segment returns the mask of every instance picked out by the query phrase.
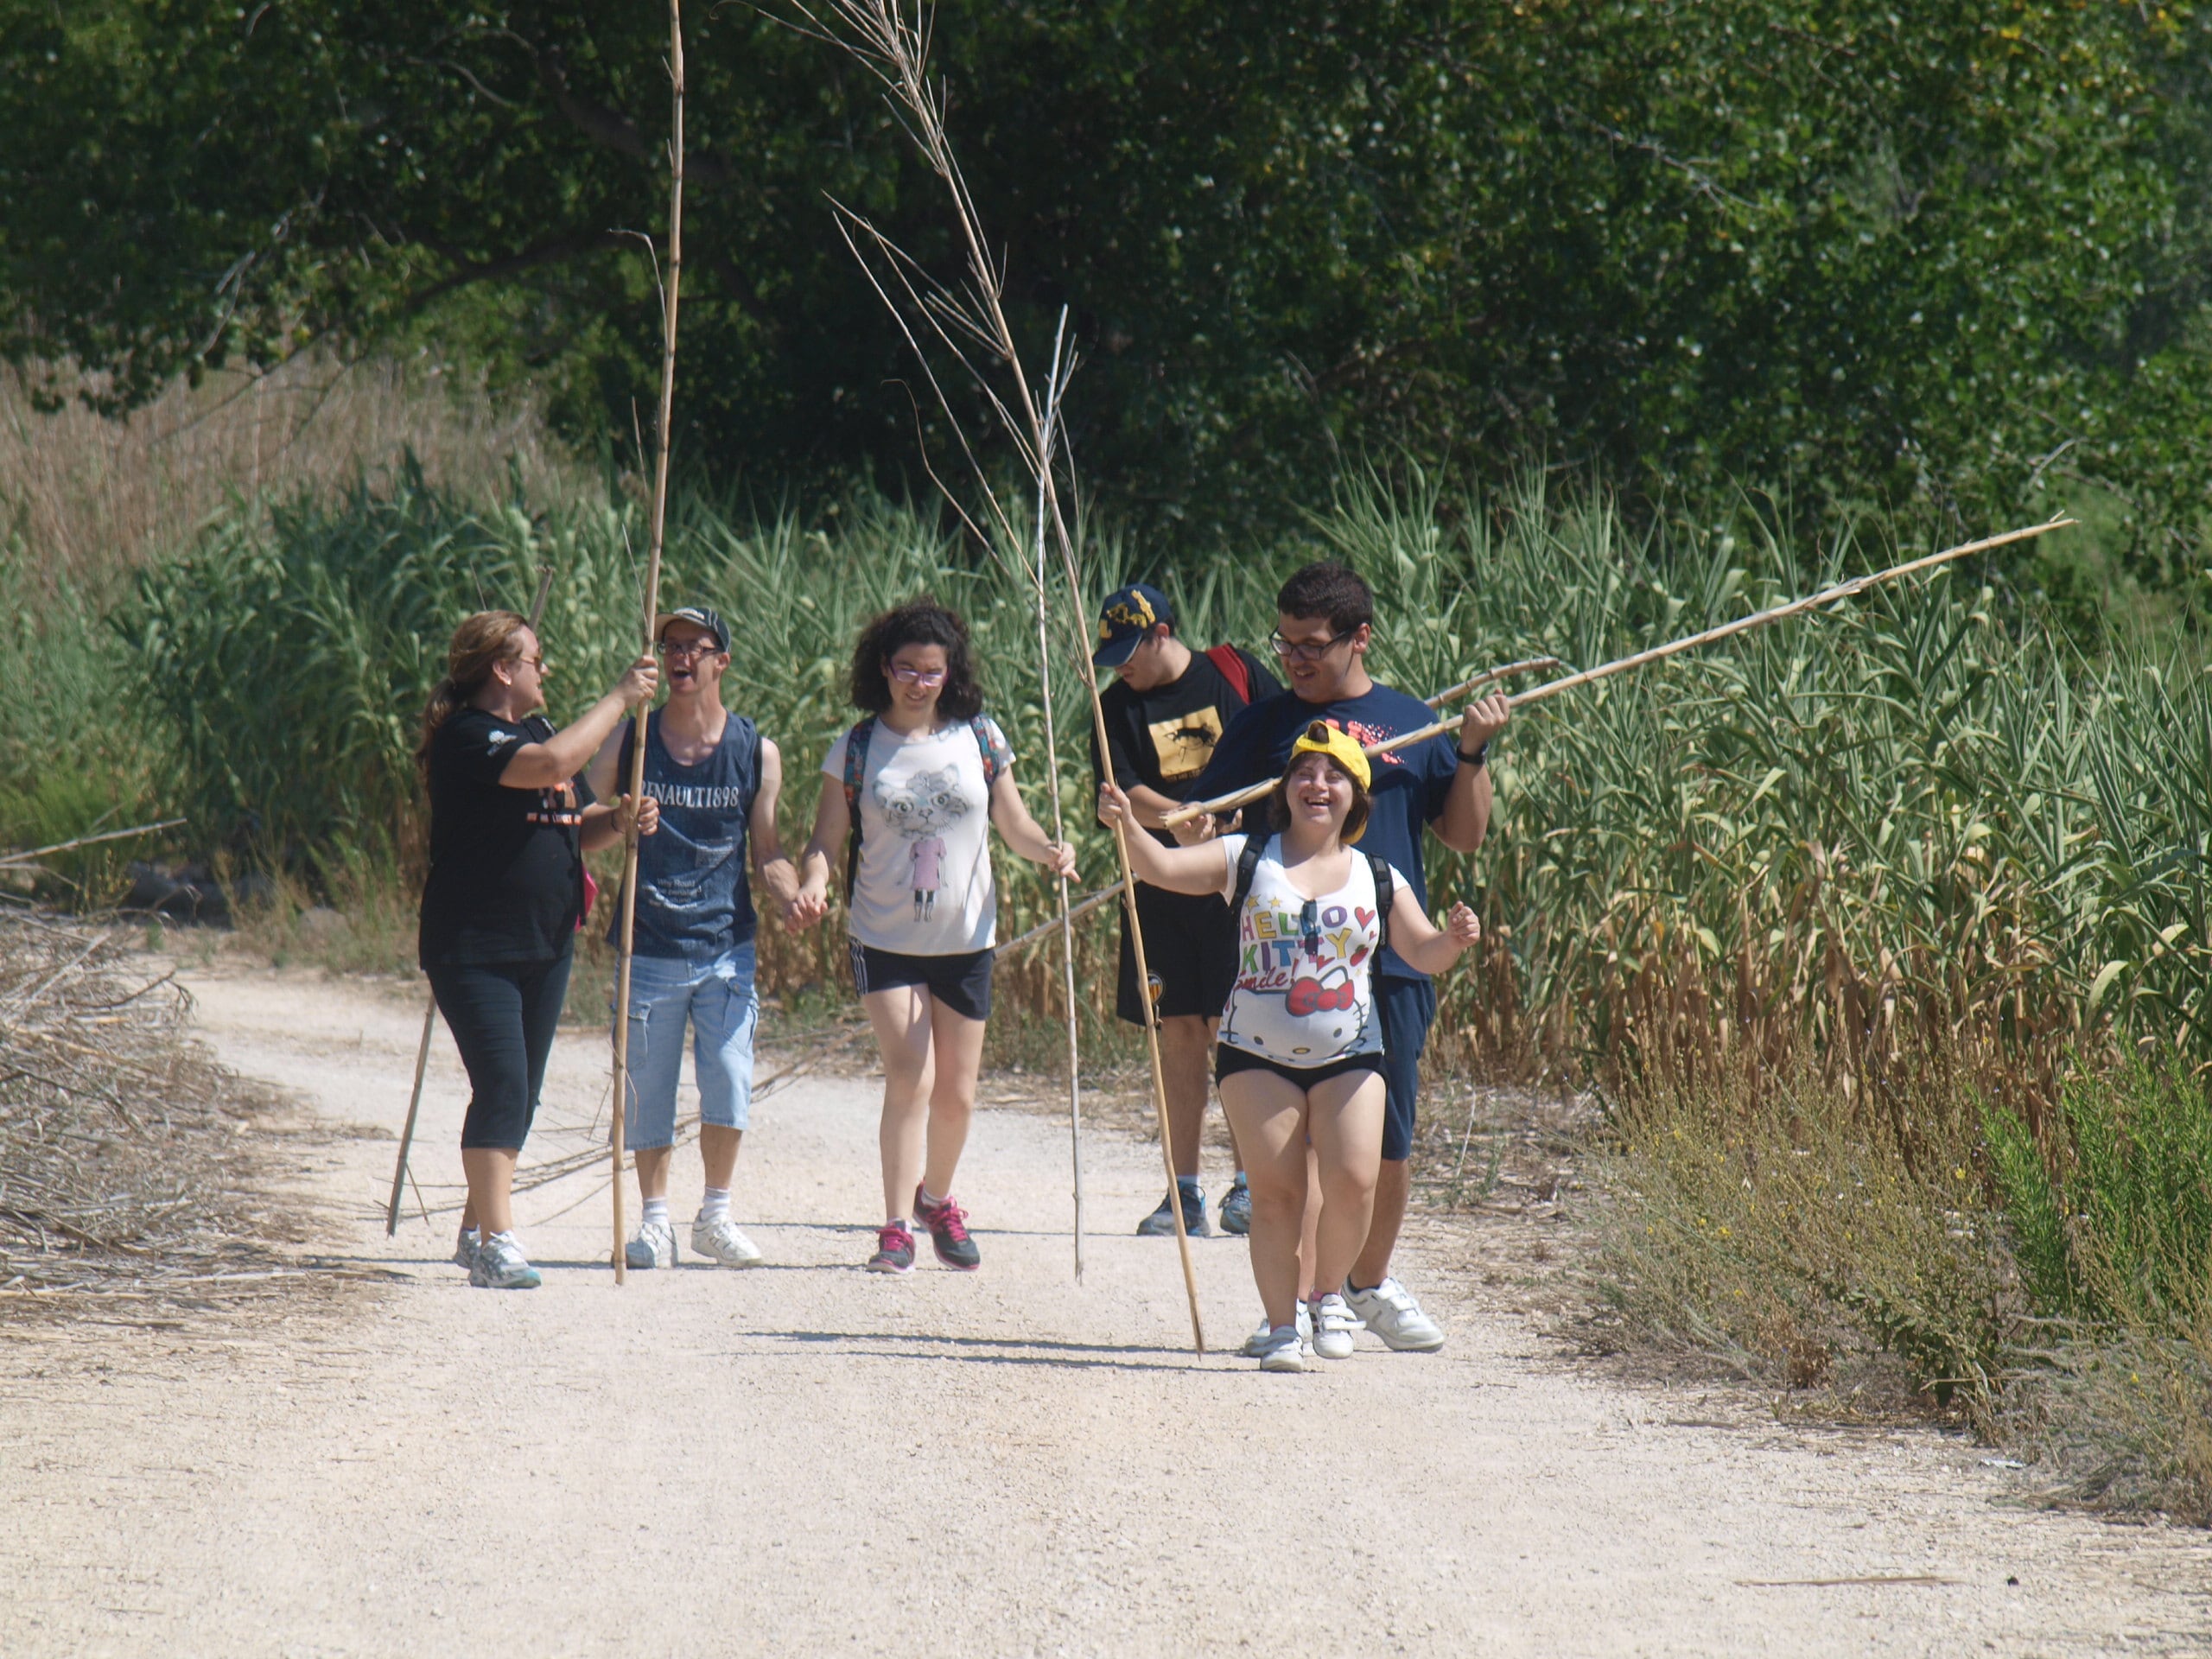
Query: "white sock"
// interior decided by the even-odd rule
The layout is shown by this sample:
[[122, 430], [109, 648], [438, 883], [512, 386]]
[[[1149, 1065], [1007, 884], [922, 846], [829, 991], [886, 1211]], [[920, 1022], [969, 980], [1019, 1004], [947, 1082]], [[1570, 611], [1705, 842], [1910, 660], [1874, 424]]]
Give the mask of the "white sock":
[[703, 1189], [702, 1200], [697, 1217], [698, 1222], [710, 1224], [728, 1220], [730, 1210], [730, 1189], [709, 1186]]
[[669, 1207], [666, 1197], [645, 1198], [643, 1208], [642, 1222], [645, 1226], [667, 1225], [669, 1222]]
[[930, 1193], [925, 1185], [918, 1190], [918, 1202], [921, 1207], [925, 1209], [933, 1208], [942, 1204], [944, 1200], [937, 1195]]
[[887, 1228], [895, 1228], [911, 1232], [912, 1229], [909, 1222], [909, 1218], [904, 1216], [897, 1216], [887, 1218], [886, 1224]]

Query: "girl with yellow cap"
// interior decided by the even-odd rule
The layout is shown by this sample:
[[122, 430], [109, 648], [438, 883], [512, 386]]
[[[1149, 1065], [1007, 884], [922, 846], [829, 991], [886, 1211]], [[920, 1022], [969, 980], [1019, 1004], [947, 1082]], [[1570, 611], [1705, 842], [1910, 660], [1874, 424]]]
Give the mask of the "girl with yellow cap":
[[[1316, 721], [1297, 741], [1272, 800], [1274, 832], [1170, 849], [1140, 833], [1126, 838], [1137, 879], [1177, 893], [1218, 893], [1230, 901], [1238, 935], [1238, 970], [1221, 1026], [1216, 1071], [1221, 1096], [1246, 1162], [1252, 1197], [1251, 1260], [1269, 1329], [1253, 1346], [1263, 1370], [1302, 1370], [1307, 1349], [1300, 1332], [1300, 1224], [1307, 1200], [1309, 1141], [1318, 1166], [1323, 1203], [1307, 1285], [1332, 1287], [1305, 1307], [1315, 1355], [1349, 1357], [1359, 1326], [1338, 1290], [1366, 1237], [1380, 1162], [1385, 1090], [1381, 1026], [1375, 1014], [1372, 963], [1386, 944], [1421, 973], [1444, 972], [1480, 937], [1479, 921], [1465, 905], [1455, 905], [1443, 931], [1432, 925], [1402, 872], [1353, 850], [1369, 817], [1371, 768], [1357, 741], [1340, 728]], [[1101, 787], [1100, 818], [1133, 823], [1128, 798], [1109, 781]]]

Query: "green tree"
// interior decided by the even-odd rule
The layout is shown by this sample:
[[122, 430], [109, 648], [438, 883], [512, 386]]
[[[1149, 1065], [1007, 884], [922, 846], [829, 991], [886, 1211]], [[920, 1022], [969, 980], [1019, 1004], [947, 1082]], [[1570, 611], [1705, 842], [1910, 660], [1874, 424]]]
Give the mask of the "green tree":
[[[936, 31], [963, 157], [989, 227], [1005, 242], [1020, 330], [1041, 341], [1066, 303], [1087, 359], [1071, 407], [1075, 454], [1108, 502], [1171, 545], [1202, 545], [1309, 500], [1345, 457], [1399, 447], [1496, 474], [1529, 456], [1594, 461], [1649, 493], [1740, 479], [1787, 486], [1802, 504], [1869, 496], [1971, 518], [2046, 504], [2062, 482], [2089, 480], [2126, 502], [2147, 572], [2177, 580], [2193, 562], [2207, 461], [2204, 23], [2192, 10], [2046, 0], [1921, 4], [1393, 0], [1284, 7], [1239, 0], [946, 0]], [[0, 271], [10, 356], [75, 359], [120, 404], [207, 364], [271, 361], [313, 340], [346, 352], [414, 334], [554, 387], [564, 420], [625, 438], [655, 358], [652, 270], [629, 231], [658, 230], [667, 101], [658, 9], [606, 0], [502, 5], [448, 0], [0, 0]], [[870, 83], [820, 42], [734, 5], [693, 12], [683, 424], [695, 460], [772, 483], [912, 467], [918, 420], [903, 346], [834, 234], [825, 196], [862, 208], [925, 264], [950, 265], [938, 209]]]

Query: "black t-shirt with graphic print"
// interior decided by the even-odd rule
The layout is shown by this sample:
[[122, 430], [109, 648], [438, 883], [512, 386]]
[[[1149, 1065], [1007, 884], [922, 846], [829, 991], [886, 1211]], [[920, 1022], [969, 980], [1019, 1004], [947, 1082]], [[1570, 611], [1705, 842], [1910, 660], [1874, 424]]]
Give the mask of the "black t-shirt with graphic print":
[[[1103, 693], [1101, 700], [1116, 781], [1124, 791], [1141, 784], [1180, 804], [1192, 798], [1192, 788], [1208, 764], [1224, 728], [1246, 704], [1207, 654], [1194, 649], [1189, 667], [1177, 681], [1140, 693], [1118, 678]], [[1250, 702], [1262, 702], [1281, 692], [1281, 683], [1256, 657], [1238, 649], [1252, 680]], [[1153, 832], [1165, 844], [1174, 845], [1172, 834]], [[1095, 775], [1099, 770], [1095, 733], [1092, 745]]]
[[556, 789], [512, 789], [498, 782], [506, 766], [524, 745], [550, 740], [556, 728], [541, 715], [511, 722], [480, 709], [465, 709], [447, 718], [432, 740], [428, 772], [431, 816], [429, 871], [423, 896], [418, 945], [419, 963], [481, 964], [549, 961], [570, 949], [582, 913], [583, 890], [581, 813], [594, 798], [582, 777]]

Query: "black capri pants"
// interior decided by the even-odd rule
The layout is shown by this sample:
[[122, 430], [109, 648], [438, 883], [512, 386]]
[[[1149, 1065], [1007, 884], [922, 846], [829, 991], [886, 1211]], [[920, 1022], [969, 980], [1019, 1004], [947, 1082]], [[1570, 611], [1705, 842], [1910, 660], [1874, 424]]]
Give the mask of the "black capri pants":
[[550, 961], [492, 964], [438, 964], [427, 969], [435, 1000], [454, 1039], [473, 1090], [460, 1141], [462, 1148], [520, 1150], [531, 1124], [564, 1001], [572, 963], [571, 950]]

